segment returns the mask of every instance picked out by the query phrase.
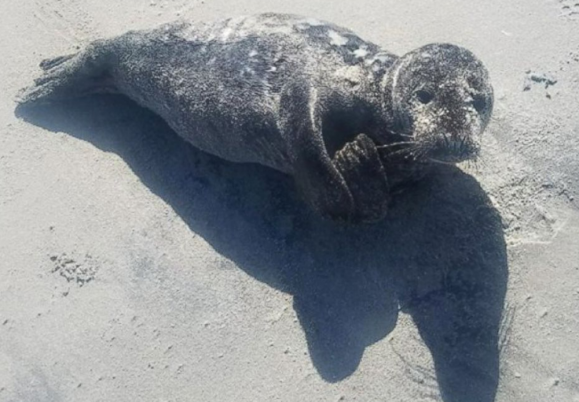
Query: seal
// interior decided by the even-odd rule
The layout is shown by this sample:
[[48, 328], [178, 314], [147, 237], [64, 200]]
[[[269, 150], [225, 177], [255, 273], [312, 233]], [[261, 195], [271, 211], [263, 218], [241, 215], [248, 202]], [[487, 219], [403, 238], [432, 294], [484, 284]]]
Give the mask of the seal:
[[420, 177], [435, 163], [455, 163], [478, 156], [481, 135], [490, 119], [493, 102], [493, 92], [485, 66], [469, 51], [453, 44], [429, 44], [399, 57], [361, 38], [351, 31], [327, 22], [293, 15], [269, 13], [223, 20], [211, 24], [178, 22], [145, 31], [132, 31], [112, 39], [97, 40], [78, 53], [43, 61], [40, 65], [45, 73], [19, 95], [20, 105], [32, 105], [99, 93], [120, 93], [158, 114], [183, 138], [197, 148], [230, 161], [262, 164], [291, 175], [306, 202], [325, 217], [355, 222], [379, 220], [385, 216], [391, 196], [396, 190]]

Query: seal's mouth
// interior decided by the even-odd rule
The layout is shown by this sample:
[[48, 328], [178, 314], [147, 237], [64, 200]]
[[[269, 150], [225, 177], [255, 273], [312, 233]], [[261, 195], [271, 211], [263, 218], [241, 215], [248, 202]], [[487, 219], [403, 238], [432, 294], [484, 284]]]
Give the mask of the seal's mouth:
[[472, 139], [473, 137], [468, 135], [462, 136], [452, 137], [445, 135], [437, 137], [437, 138], [430, 147], [429, 151], [425, 153], [425, 157], [434, 162], [450, 164], [455, 164], [469, 160], [477, 159], [480, 151], [480, 145]]
[[480, 145], [469, 136], [457, 137], [453, 139], [449, 136], [439, 135], [441, 136], [429, 136], [425, 138], [417, 139], [415, 136], [403, 138], [402, 140], [386, 144], [375, 144], [381, 155], [387, 159], [403, 160], [421, 162], [429, 162], [445, 164], [452, 164], [452, 165], [477, 158], [480, 150]]

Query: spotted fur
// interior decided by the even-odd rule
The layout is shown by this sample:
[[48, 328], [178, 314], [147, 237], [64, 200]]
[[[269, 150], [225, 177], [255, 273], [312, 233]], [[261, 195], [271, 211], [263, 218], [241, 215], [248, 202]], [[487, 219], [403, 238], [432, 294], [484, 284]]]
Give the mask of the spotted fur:
[[[390, 188], [417, 176], [416, 168], [446, 157], [453, 162], [476, 154], [478, 137], [491, 116], [492, 92], [484, 66], [469, 52], [454, 45], [429, 45], [400, 58], [359, 37], [350, 30], [315, 19], [283, 14], [261, 14], [229, 19], [209, 24], [183, 22], [166, 25], [153, 30], [130, 32], [116, 38], [95, 42], [79, 53], [42, 62], [45, 74], [19, 96], [21, 104], [33, 104], [101, 92], [121, 93], [162, 116], [177, 133], [196, 147], [230, 161], [259, 163], [292, 175], [310, 205], [326, 216], [354, 221], [381, 219], [386, 211]], [[416, 91], [435, 93], [428, 106], [416, 98]]]

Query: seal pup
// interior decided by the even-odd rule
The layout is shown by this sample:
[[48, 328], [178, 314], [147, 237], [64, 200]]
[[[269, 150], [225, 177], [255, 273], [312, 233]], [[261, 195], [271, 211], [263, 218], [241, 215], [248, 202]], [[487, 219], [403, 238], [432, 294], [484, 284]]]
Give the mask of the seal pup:
[[145, 31], [132, 31], [112, 39], [97, 40], [78, 53], [43, 61], [40, 65], [45, 73], [18, 96], [20, 105], [31, 105], [99, 93], [121, 93], [161, 116], [182, 138], [202, 150], [230, 161], [262, 164], [291, 175], [306, 202], [324, 216], [347, 221], [375, 221], [384, 217], [393, 191], [418, 178], [434, 163], [455, 163], [477, 156], [480, 146], [480, 137], [490, 118], [493, 102], [493, 92], [485, 67], [469, 50], [450, 44], [430, 44], [399, 57], [358, 36], [350, 30], [319, 20], [292, 15], [270, 13], [222, 20], [211, 24], [180, 22]]

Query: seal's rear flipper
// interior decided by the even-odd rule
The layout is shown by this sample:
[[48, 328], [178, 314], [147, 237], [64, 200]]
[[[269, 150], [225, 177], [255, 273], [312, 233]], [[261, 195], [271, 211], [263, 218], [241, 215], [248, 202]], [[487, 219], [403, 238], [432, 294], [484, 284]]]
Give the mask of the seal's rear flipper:
[[41, 62], [39, 66], [45, 71], [47, 71], [55, 67], [56, 67], [66, 61], [69, 60], [75, 56], [75, 54], [71, 54], [71, 55], [58, 56], [58, 57], [46, 59]]
[[98, 41], [90, 45], [84, 50], [76, 54], [62, 56], [42, 61], [40, 66], [44, 71], [43, 75], [34, 81], [33, 85], [21, 91], [17, 96], [16, 100], [21, 106], [49, 103], [66, 99], [82, 97], [94, 93], [108, 93], [115, 92], [112, 80], [107, 73], [107, 52], [103, 42]]

